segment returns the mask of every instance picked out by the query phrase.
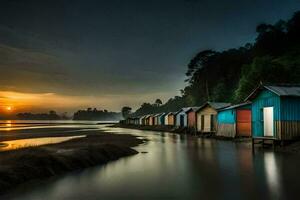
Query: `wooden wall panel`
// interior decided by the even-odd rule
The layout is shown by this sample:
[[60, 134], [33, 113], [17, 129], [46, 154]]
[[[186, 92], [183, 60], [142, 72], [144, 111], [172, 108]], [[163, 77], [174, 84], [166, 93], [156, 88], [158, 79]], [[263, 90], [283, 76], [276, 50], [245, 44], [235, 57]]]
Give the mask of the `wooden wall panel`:
[[236, 128], [235, 124], [218, 124], [217, 136], [228, 137], [234, 138], [236, 135], [236, 130], [235, 126]]

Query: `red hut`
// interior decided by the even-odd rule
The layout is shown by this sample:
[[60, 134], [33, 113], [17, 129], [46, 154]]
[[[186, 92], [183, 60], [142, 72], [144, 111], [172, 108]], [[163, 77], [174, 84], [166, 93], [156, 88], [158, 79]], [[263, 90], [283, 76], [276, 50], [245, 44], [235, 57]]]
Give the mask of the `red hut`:
[[200, 107], [192, 107], [190, 108], [186, 111], [187, 115], [187, 124], [188, 128], [194, 129], [196, 130], [197, 123], [196, 112]]

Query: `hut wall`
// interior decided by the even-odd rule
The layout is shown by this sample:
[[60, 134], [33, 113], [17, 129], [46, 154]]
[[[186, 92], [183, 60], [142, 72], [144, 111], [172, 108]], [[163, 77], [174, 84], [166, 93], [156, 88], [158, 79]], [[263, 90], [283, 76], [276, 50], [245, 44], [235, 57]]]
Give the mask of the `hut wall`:
[[159, 125], [164, 125], [165, 120], [165, 116], [167, 115], [164, 114], [160, 116], [159, 119]]
[[186, 127], [187, 125], [187, 114], [183, 111], [182, 111], [176, 115], [176, 126], [179, 126], [177, 127], [181, 126], [180, 121], [181, 120], [181, 116], [183, 116], [183, 127]]
[[168, 113], [164, 118], [164, 125], [169, 125], [169, 121], [168, 120], [170, 115]]
[[277, 122], [276, 126], [278, 130], [278, 138], [282, 140], [290, 140], [295, 139], [300, 137], [300, 98], [292, 97], [282, 97], [281, 100], [281, 106], [280, 121], [279, 123]]
[[236, 123], [232, 124], [220, 123], [222, 124], [218, 124], [217, 135], [217, 136], [228, 137], [232, 138], [236, 137]]
[[171, 115], [168, 115], [168, 125], [173, 126], [175, 125], [175, 119], [174, 121], [175, 116], [173, 114], [169, 114]]
[[161, 115], [157, 117], [157, 125], [161, 125]]
[[230, 109], [228, 110], [220, 111], [217, 115], [218, 126], [216, 135], [218, 136], [229, 137], [235, 137], [236, 135], [236, 114], [235, 109]]
[[161, 116], [158, 116], [158, 121], [157, 125], [162, 125], [162, 123], [161, 119], [163, 115], [159, 115]]
[[264, 90], [260, 92], [260, 93], [252, 102], [252, 137], [262, 137], [264, 136], [263, 117], [263, 108], [266, 107], [272, 107], [274, 108], [273, 113], [274, 111], [274, 136], [278, 138], [279, 134], [278, 133], [280, 129], [280, 100], [279, 96], [268, 90]]
[[174, 125], [176, 126], [180, 126], [180, 113], [176, 113], [178, 114], [175, 116], [175, 121]]
[[133, 125], [135, 121], [133, 120], [135, 119], [130, 119], [130, 124]]
[[139, 118], [139, 125], [142, 125], [143, 123], [143, 117]]
[[196, 113], [194, 111], [190, 111], [189, 113], [188, 111], [187, 118], [187, 124], [189, 128], [196, 128]]
[[142, 125], [146, 125], [146, 117], [145, 117], [143, 118], [142, 119]]
[[[217, 127], [217, 123], [216, 125], [217, 120], [216, 119], [217, 115], [217, 111], [209, 106], [204, 107], [204, 108], [197, 112], [197, 130], [203, 132], [212, 132], [216, 131]], [[202, 131], [202, 119], [201, 115], [202, 116], [204, 117], [204, 121], [203, 128], [204, 128]], [[214, 124], [214, 127], [211, 127], [211, 124]], [[212, 122], [211, 123], [211, 118], [214, 121]]]
[[154, 125], [154, 118], [155, 117], [151, 116], [149, 118], [149, 124], [150, 126]]
[[158, 125], [158, 117], [156, 116], [154, 117], [154, 121], [153, 125]]
[[150, 125], [150, 117], [147, 117], [145, 120], [145, 125]]

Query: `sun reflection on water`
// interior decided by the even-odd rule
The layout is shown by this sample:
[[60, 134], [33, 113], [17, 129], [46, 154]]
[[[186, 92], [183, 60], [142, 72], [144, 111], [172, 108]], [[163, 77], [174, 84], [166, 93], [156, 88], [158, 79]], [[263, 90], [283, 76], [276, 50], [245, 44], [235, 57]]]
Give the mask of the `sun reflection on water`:
[[7, 120], [5, 121], [6, 125], [7, 126], [11, 127], [12, 125], [12, 124], [11, 120]]
[[5, 130], [7, 131], [10, 131], [12, 127], [12, 121], [10, 120], [6, 120], [5, 123], [5, 128], [6, 126]]

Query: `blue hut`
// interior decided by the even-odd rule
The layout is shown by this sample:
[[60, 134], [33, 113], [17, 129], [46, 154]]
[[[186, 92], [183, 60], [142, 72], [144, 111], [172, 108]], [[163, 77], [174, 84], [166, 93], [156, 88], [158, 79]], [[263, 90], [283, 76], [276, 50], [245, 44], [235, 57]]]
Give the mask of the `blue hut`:
[[243, 136], [250, 137], [251, 135], [251, 103], [249, 102], [239, 104], [235, 105], [219, 110], [218, 109], [217, 120], [218, 126], [216, 135], [218, 136], [235, 138], [233, 137]]
[[175, 121], [175, 125], [178, 127], [187, 127], [187, 115], [186, 111], [187, 111], [191, 108], [189, 107], [185, 108], [183, 108], [177, 112], [175, 116], [176, 116]]
[[283, 86], [271, 85], [267, 86], [265, 85], [261, 85], [254, 90], [246, 99], [252, 101], [252, 138], [268, 138], [278, 140], [291, 140], [300, 137], [300, 86], [287, 85]]
[[161, 115], [159, 117], [158, 125], [165, 125], [165, 115], [166, 117], [167, 113], [161, 113]]

